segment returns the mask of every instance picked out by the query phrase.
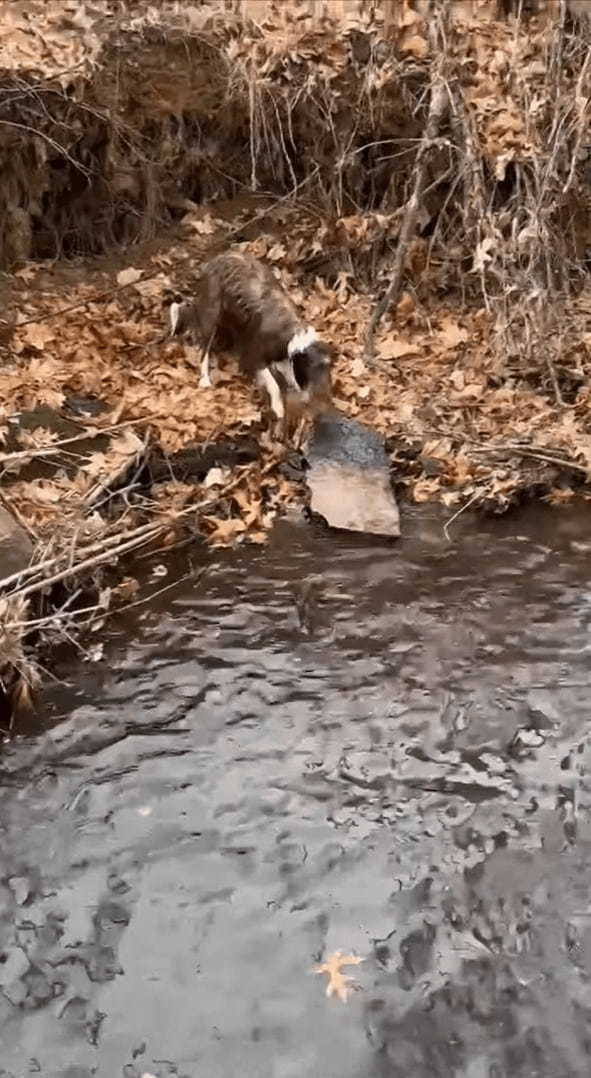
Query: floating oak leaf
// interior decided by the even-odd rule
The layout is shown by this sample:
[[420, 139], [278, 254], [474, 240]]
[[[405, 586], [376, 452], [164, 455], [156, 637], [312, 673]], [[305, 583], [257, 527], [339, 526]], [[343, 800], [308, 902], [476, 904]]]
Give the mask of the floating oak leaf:
[[354, 955], [344, 955], [338, 951], [328, 957], [326, 961], [315, 968], [314, 973], [319, 974], [326, 973], [328, 977], [326, 989], [326, 994], [329, 998], [333, 995], [337, 995], [342, 1002], [347, 1002], [349, 992], [355, 985], [353, 979], [341, 972], [343, 966], [352, 965], [358, 965], [363, 961], [362, 957]]

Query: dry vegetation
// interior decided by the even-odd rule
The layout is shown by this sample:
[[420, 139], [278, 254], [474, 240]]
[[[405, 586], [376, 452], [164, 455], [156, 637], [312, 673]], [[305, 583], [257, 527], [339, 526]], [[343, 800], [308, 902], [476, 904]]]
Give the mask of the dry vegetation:
[[[32, 568], [4, 582], [0, 620], [13, 670], [26, 670], [22, 642], [32, 628], [62, 638], [73, 626], [101, 618], [115, 597], [130, 598], [136, 586], [104, 571], [138, 546], [170, 544], [185, 524], [214, 543], [264, 539], [277, 511], [302, 493], [283, 476], [280, 451], [261, 435], [258, 409], [229, 363], [215, 392], [197, 391], [193, 359], [177, 342], [163, 341], [163, 304], [189, 288], [204, 254], [233, 241], [273, 264], [311, 322], [335, 342], [341, 354], [335, 373], [338, 407], [384, 431], [400, 490], [416, 502], [438, 497], [454, 513], [467, 504], [502, 510], [532, 492], [558, 504], [586, 491], [591, 459], [589, 400], [591, 293], [588, 286], [589, 206], [588, 118], [591, 77], [591, 27], [575, 1], [498, 3], [494, 0], [298, 3], [129, 3], [122, 0], [11, 2], [0, 2], [0, 263], [6, 268], [0, 347], [0, 423], [3, 496], [36, 543]], [[73, 458], [74, 443], [46, 425], [18, 430], [10, 417], [43, 406], [67, 413], [79, 399], [101, 401], [102, 411], [75, 420], [81, 436], [105, 435], [98, 450]], [[221, 442], [260, 444], [247, 463], [227, 465], [213, 457], [189, 476], [173, 464], [190, 447]], [[151, 461], [173, 453], [168, 480], [151, 483]]]

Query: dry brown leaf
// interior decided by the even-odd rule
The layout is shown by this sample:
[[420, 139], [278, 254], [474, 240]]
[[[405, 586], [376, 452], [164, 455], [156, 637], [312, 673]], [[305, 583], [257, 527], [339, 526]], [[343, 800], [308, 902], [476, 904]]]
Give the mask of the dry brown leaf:
[[208, 527], [208, 537], [212, 546], [223, 546], [230, 545], [243, 535], [246, 530], [246, 523], [240, 518], [219, 519], [211, 516], [201, 518]]
[[380, 358], [386, 360], [390, 360], [400, 358], [407, 355], [417, 354], [419, 350], [418, 344], [402, 339], [392, 334], [387, 337], [381, 339], [377, 344], [377, 352]]
[[357, 356], [351, 363], [349, 368], [349, 372], [352, 377], [356, 379], [364, 376], [367, 371], [367, 366], [363, 359]]
[[553, 488], [543, 499], [552, 505], [562, 505], [567, 504], [572, 501], [575, 496], [575, 492], [570, 488]]
[[328, 979], [326, 989], [326, 996], [330, 998], [334, 994], [346, 1004], [349, 993], [355, 984], [352, 978], [342, 973], [342, 967], [349, 965], [359, 965], [364, 958], [354, 955], [343, 955], [339, 950], [328, 957], [326, 961], [314, 969], [314, 973], [319, 974], [327, 973]]
[[61, 408], [65, 399], [65, 395], [62, 390], [54, 389], [50, 386], [39, 386], [30, 403], [34, 406], [38, 404], [44, 404], [57, 411]]
[[30, 263], [15, 271], [14, 276], [28, 283], [32, 281], [39, 272], [39, 264], [34, 263]]
[[441, 481], [440, 477], [436, 476], [431, 478], [423, 477], [414, 482], [412, 486], [412, 492], [413, 498], [416, 503], [421, 503], [430, 500], [439, 490]]
[[118, 476], [137, 456], [143, 450], [143, 443], [133, 430], [124, 430], [121, 434], [114, 438], [105, 452], [96, 452], [91, 455], [87, 463], [83, 464], [82, 469], [89, 478], [102, 479]]
[[402, 53], [413, 55], [416, 59], [423, 59], [428, 55], [429, 49], [427, 40], [423, 37], [416, 34], [408, 36], [404, 35], [400, 43], [400, 49]]
[[492, 256], [491, 252], [495, 246], [495, 240], [491, 237], [485, 237], [478, 245], [474, 253], [473, 262], [471, 270], [472, 273], [479, 273], [485, 270], [487, 263], [492, 262]]
[[413, 314], [416, 309], [415, 301], [409, 292], [403, 292], [396, 306], [396, 313], [398, 318], [406, 318]]
[[438, 336], [442, 344], [448, 349], [456, 348], [460, 344], [468, 340], [468, 332], [450, 317], [444, 317], [441, 322]]
[[138, 580], [130, 576], [126, 576], [113, 590], [113, 595], [119, 600], [124, 601], [128, 601], [134, 598], [139, 591], [140, 586]]
[[132, 284], [140, 280], [142, 276], [142, 271], [134, 267], [129, 267], [117, 273], [117, 284], [122, 287]]
[[183, 224], [188, 224], [197, 235], [205, 236], [214, 234], [217, 230], [217, 225], [209, 214], [202, 216], [196, 216], [192, 214], [188, 214], [183, 220]]
[[269, 261], [274, 262], [281, 262], [287, 255], [286, 249], [281, 243], [275, 243], [268, 251], [266, 256]]
[[156, 299], [162, 295], [163, 290], [171, 287], [171, 278], [164, 274], [161, 274], [156, 277], [151, 279], [139, 281], [135, 284], [135, 289], [141, 296], [152, 299]]
[[26, 326], [20, 332], [25, 342], [31, 347], [39, 351], [44, 351], [47, 345], [55, 339], [55, 331], [48, 325], [42, 322], [38, 323], [33, 323]]

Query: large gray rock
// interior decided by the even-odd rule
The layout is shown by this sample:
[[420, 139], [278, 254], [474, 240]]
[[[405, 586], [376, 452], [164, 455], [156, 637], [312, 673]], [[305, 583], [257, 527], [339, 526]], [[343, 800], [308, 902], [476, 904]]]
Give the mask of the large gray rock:
[[311, 509], [323, 516], [331, 527], [396, 538], [401, 534], [399, 512], [390, 481], [389, 462], [382, 439], [373, 429], [334, 410], [321, 416], [315, 422], [306, 451], [309, 467], [307, 480], [311, 493]]
[[0, 580], [5, 577], [24, 568], [29, 564], [32, 553], [32, 543], [28, 535], [7, 510], [0, 505]]

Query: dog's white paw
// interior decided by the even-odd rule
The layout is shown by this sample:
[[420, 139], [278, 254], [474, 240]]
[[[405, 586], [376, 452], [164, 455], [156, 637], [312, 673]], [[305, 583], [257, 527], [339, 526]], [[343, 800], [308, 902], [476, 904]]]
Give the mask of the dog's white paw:
[[209, 376], [202, 376], [199, 381], [198, 386], [200, 389], [209, 388], [213, 388], [213, 384]]

